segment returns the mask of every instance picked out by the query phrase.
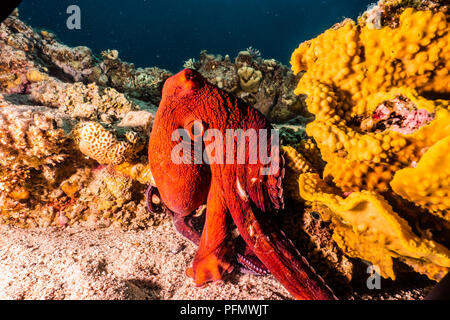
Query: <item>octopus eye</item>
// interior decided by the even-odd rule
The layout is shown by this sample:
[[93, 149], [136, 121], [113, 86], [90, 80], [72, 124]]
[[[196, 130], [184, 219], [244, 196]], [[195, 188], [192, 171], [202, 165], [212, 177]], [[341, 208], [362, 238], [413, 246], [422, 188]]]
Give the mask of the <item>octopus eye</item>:
[[171, 140], [176, 143], [180, 143], [186, 139], [187, 140], [190, 135], [185, 132], [187, 131], [183, 128], [177, 128], [177, 129], [173, 131], [172, 135]]
[[186, 126], [186, 130], [190, 137], [193, 141], [197, 141], [202, 138], [204, 133], [205, 133], [205, 127], [201, 120], [196, 120], [192, 122], [191, 122]]
[[200, 89], [203, 85], [202, 77], [201, 76], [197, 71], [190, 69], [186, 69], [182, 71], [177, 75], [178, 84], [179, 83], [180, 84], [182, 88], [189, 90], [195, 90]]

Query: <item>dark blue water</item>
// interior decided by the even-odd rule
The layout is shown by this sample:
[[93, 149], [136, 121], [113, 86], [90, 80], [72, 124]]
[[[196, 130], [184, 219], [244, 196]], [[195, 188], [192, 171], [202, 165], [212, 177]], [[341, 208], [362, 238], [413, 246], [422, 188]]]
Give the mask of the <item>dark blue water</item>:
[[[157, 66], [174, 71], [181, 69], [184, 61], [190, 58], [197, 58], [201, 50], [205, 49], [212, 53], [229, 54], [233, 57], [240, 51], [250, 46], [259, 50], [264, 58], [274, 58], [288, 65], [292, 52], [300, 42], [314, 37], [346, 17], [354, 19], [368, 7], [374, 0], [222, 0], [108, 0], [24, 0], [19, 8], [21, 18], [34, 27], [41, 28], [54, 32], [60, 40], [71, 46], [84, 45], [89, 47], [97, 54], [106, 49], [118, 49], [122, 60], [132, 62], [137, 66]], [[74, 4], [81, 8], [81, 30], [69, 30], [66, 25], [66, 21], [70, 15], [66, 13], [67, 7]]]

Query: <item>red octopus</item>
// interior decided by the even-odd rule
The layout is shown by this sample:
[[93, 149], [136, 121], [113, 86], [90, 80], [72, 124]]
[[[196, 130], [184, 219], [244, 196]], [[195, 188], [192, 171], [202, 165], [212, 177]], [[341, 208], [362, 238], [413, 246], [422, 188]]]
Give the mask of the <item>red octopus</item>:
[[[149, 211], [159, 210], [151, 199], [157, 197], [162, 201], [161, 206], [172, 213], [175, 229], [199, 246], [192, 267], [187, 270], [187, 275], [193, 278], [198, 287], [212, 281], [221, 281], [223, 275], [232, 271], [235, 265], [239, 265], [245, 271], [261, 274], [272, 273], [296, 299], [336, 299], [331, 290], [271, 219], [271, 213], [283, 208], [283, 191], [281, 183], [284, 173], [283, 162], [278, 145], [272, 143], [274, 135], [269, 135], [266, 154], [275, 155], [271, 160], [276, 170], [264, 175], [260, 171], [267, 166], [259, 160], [251, 162], [250, 157], [265, 147], [258, 144], [256, 150], [244, 149], [244, 161], [220, 162], [206, 161], [194, 146], [201, 146], [204, 151], [219, 137], [208, 138], [206, 132], [210, 129], [218, 129], [223, 135], [223, 149], [211, 147], [209, 155], [227, 154], [226, 147], [232, 138], [236, 143], [236, 136], [226, 136], [227, 129], [255, 130], [259, 135], [261, 129], [272, 130], [271, 125], [261, 113], [247, 104], [208, 82], [195, 70], [185, 69], [167, 80], [164, 85], [162, 99], [156, 114], [149, 144], [149, 162], [156, 186], [150, 186], [147, 192]], [[200, 161], [173, 162], [173, 150], [180, 144], [191, 148], [190, 160], [200, 155]], [[197, 217], [196, 211], [206, 203], [206, 214], [203, 221]], [[238, 149], [233, 143], [232, 156], [236, 161]], [[183, 140], [180, 136], [187, 136], [189, 140]]]

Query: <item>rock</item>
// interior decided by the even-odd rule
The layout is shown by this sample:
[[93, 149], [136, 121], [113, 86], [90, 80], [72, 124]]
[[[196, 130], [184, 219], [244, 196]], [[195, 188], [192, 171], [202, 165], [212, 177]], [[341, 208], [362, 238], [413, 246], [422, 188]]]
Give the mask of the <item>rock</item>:
[[120, 127], [141, 128], [145, 131], [149, 130], [151, 126], [153, 118], [153, 116], [150, 112], [141, 110], [143, 111], [132, 111], [127, 113], [122, 120], [118, 125]]

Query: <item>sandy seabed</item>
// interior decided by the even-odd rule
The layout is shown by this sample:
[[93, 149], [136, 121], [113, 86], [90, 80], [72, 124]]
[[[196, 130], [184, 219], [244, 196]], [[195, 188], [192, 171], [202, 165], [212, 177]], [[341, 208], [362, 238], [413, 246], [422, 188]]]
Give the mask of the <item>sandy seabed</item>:
[[[293, 299], [286, 289], [272, 276], [256, 276], [234, 272], [226, 276], [222, 284], [210, 284], [198, 289], [191, 279], [185, 275], [186, 268], [190, 266], [197, 248], [176, 232], [171, 222], [167, 221], [159, 226], [140, 231], [122, 231], [116, 228], [96, 229], [92, 230], [81, 227], [24, 229], [0, 224], [0, 299], [68, 299], [85, 300], [108, 299], [131, 300], [152, 299], [209, 300], [213, 299], [230, 300], [267, 300]], [[354, 292], [349, 299], [422, 299], [432, 286], [412, 288], [375, 292], [371, 294]]]
[[289, 293], [271, 276], [258, 276], [233, 273], [226, 277], [223, 285], [209, 284], [202, 288], [195, 287], [193, 281], [185, 275], [186, 268], [190, 266], [196, 250], [195, 246], [177, 234], [170, 221], [159, 226], [141, 231], [130, 231], [124, 232], [113, 228], [90, 230], [84, 228], [72, 227], [64, 229], [53, 228], [37, 229], [21, 229], [4, 225], [0, 226], [0, 299], [228, 299], [291, 299]]

